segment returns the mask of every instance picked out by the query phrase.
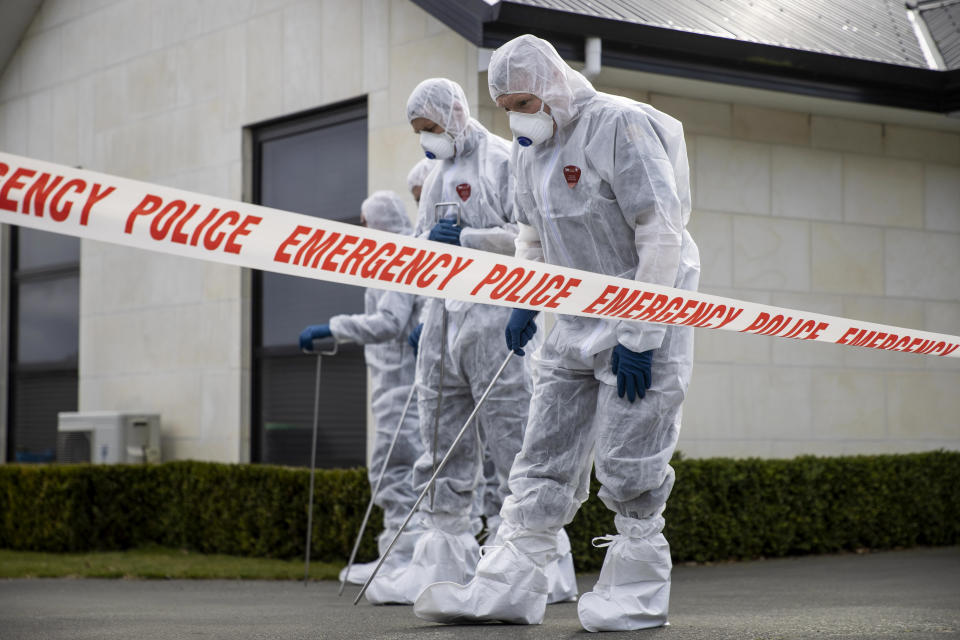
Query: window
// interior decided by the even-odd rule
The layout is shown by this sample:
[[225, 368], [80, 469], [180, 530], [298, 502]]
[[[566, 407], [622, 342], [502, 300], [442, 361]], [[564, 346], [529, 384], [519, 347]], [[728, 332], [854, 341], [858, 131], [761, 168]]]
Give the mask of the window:
[[80, 240], [59, 234], [14, 227], [11, 236], [11, 261], [10, 360], [8, 424], [8, 459], [26, 462], [54, 462], [56, 455], [57, 413], [63, 411], [76, 411], [78, 402], [79, 284]]
[[[363, 312], [362, 288], [258, 271], [253, 278], [253, 426], [252, 459], [268, 464], [309, 465], [314, 403], [316, 356], [300, 353], [297, 335], [306, 325], [326, 322], [334, 314]], [[367, 193], [367, 129], [365, 99], [253, 127], [254, 201], [265, 206], [358, 224], [360, 206]], [[319, 468], [365, 465], [366, 421], [366, 373], [361, 346], [342, 344], [339, 355], [323, 359], [317, 458]]]

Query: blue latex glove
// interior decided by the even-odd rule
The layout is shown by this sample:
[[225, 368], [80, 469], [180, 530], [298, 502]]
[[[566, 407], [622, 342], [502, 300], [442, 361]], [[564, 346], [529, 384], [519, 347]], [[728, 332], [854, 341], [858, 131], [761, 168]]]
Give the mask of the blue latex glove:
[[415, 357], [418, 353], [418, 349], [420, 338], [423, 328], [423, 323], [419, 323], [412, 331], [408, 337], [408, 342], [412, 347], [414, 351]]
[[302, 350], [312, 351], [313, 340], [331, 337], [332, 333], [328, 324], [320, 324], [316, 325], [311, 325], [305, 328], [301, 333], [299, 337], [299, 343]]
[[651, 365], [654, 350], [638, 353], [618, 344], [613, 350], [611, 363], [613, 372], [617, 377], [617, 390], [619, 397], [623, 398], [625, 393], [632, 404], [638, 396], [642, 399], [652, 383]]
[[460, 235], [462, 228], [457, 226], [453, 220], [441, 219], [430, 231], [428, 238], [430, 240], [447, 243], [456, 246], [460, 246]]
[[526, 352], [521, 348], [525, 346], [535, 333], [537, 329], [535, 319], [539, 312], [537, 311], [522, 309], [513, 309], [508, 321], [505, 332], [507, 348], [511, 350], [517, 355], [524, 356]]

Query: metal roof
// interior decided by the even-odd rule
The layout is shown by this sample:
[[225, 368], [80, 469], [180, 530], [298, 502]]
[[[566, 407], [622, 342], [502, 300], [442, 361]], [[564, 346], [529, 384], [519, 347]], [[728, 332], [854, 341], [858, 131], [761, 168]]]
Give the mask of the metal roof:
[[[478, 47], [495, 48], [520, 34], [529, 33], [548, 39], [565, 59], [583, 60], [585, 39], [592, 36], [602, 38], [602, 62], [605, 66], [841, 100], [960, 115], [960, 66], [948, 64], [946, 70], [928, 67], [919, 33], [911, 19], [922, 11], [956, 10], [960, 0], [920, 0], [920, 9], [901, 0], [411, 0]], [[957, 55], [956, 25], [946, 11], [929, 16], [946, 58]]]
[[917, 8], [927, 27], [948, 69], [960, 69], [960, 0], [946, 0], [948, 1], [920, 2]]
[[927, 68], [919, 42], [909, 21], [904, 0], [575, 0], [509, 0], [514, 3], [589, 16], [802, 50], [913, 67]]

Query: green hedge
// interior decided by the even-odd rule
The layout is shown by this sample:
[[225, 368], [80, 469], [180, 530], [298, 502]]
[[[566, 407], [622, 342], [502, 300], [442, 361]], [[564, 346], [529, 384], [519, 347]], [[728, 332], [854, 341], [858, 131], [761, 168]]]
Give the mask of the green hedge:
[[[804, 456], [789, 460], [675, 459], [676, 483], [667, 505], [665, 532], [675, 561], [710, 561], [836, 552], [863, 548], [886, 549], [924, 545], [951, 545], [960, 543], [960, 453], [939, 451], [919, 454], [837, 457]], [[595, 569], [602, 563], [602, 550], [590, 547], [590, 536], [606, 530], [614, 532], [612, 514], [593, 496], [582, 508], [568, 529], [578, 568]], [[595, 496], [598, 486], [595, 480], [591, 493]]]
[[[704, 561], [930, 545], [960, 544], [960, 453], [941, 451], [919, 454], [832, 458], [802, 457], [791, 460], [674, 459], [677, 481], [666, 511], [666, 532], [675, 561]], [[307, 514], [308, 470], [281, 467], [190, 462], [175, 462], [151, 466], [0, 465], [0, 548], [52, 551], [115, 550], [150, 544], [245, 556], [291, 558], [303, 555]], [[312, 558], [331, 561], [346, 559], [370, 495], [364, 469], [317, 471]], [[591, 548], [591, 537], [614, 532], [612, 515], [597, 498], [594, 482], [593, 495], [568, 527], [578, 570], [595, 570], [601, 564], [604, 550]], [[381, 513], [375, 511], [360, 551], [361, 560], [375, 556], [375, 534], [381, 526]]]
[[[309, 470], [261, 465], [233, 465], [187, 461], [152, 465], [0, 465], [0, 548], [43, 551], [121, 550], [150, 543], [205, 552], [258, 557], [292, 558], [303, 555], [307, 522]], [[363, 469], [317, 470], [311, 557], [335, 561], [348, 556], [371, 492]], [[382, 526], [382, 514], [375, 510], [360, 552], [365, 558], [376, 553], [375, 535]]]

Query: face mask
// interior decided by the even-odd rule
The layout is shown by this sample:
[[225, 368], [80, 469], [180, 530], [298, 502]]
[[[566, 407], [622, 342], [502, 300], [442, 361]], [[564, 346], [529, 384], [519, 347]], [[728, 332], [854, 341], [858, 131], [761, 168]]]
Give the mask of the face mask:
[[539, 144], [551, 138], [553, 134], [554, 121], [551, 116], [543, 111], [542, 103], [540, 111], [531, 114], [512, 111], [509, 114], [509, 122], [511, 130], [521, 146], [526, 147]]
[[427, 158], [432, 159], [447, 159], [452, 158], [455, 154], [455, 148], [453, 138], [447, 133], [438, 134], [426, 131], [421, 131], [420, 136], [420, 143], [425, 152]]

